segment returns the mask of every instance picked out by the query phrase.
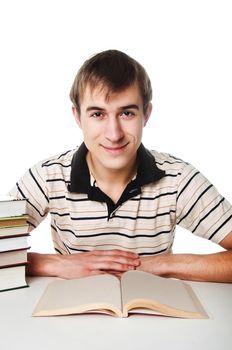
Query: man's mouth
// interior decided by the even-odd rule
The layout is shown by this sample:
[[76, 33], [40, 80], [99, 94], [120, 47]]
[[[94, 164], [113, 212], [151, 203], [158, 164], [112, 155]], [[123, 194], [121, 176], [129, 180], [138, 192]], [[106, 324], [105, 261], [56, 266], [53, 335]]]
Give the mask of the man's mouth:
[[117, 146], [110, 146], [100, 145], [107, 151], [113, 153], [119, 153], [123, 151], [124, 151], [124, 150], [128, 144], [127, 142], [126, 144]]

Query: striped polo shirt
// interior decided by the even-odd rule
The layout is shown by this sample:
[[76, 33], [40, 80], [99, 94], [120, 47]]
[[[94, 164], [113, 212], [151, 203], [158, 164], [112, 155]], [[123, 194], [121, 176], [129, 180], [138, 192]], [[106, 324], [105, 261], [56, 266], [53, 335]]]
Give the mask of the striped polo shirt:
[[91, 251], [95, 249], [119, 249], [135, 252], [142, 256], [171, 252], [174, 238], [176, 225], [180, 225], [194, 234], [218, 243], [229, 233], [232, 232], [232, 207], [228, 202], [204, 176], [191, 165], [169, 154], [155, 151], [149, 151], [141, 144], [138, 150], [138, 167], [137, 174], [127, 186], [116, 204], [104, 193], [99, 188], [96, 181], [90, 173], [86, 161], [87, 149], [84, 142], [80, 147], [40, 162], [27, 171], [10, 193], [14, 196], [27, 198], [27, 213], [29, 217], [30, 230], [34, 229], [49, 213], [51, 218], [51, 232], [55, 250], [61, 254], [67, 254]]

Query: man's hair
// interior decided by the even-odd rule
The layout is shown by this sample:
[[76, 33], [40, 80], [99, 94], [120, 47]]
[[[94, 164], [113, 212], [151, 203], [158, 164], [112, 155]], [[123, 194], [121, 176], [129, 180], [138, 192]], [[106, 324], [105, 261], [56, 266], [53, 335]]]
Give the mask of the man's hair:
[[70, 93], [70, 98], [79, 113], [80, 111], [80, 101], [83, 96], [85, 89], [88, 84], [93, 91], [96, 87], [106, 91], [106, 99], [111, 93], [120, 92], [134, 84], [137, 83], [143, 100], [143, 109], [145, 114], [148, 106], [148, 105], [152, 98], [152, 89], [150, 80], [143, 66], [134, 59], [121, 51], [115, 50], [107, 50], [94, 55], [84, 62], [82, 66], [79, 70], [72, 85]]

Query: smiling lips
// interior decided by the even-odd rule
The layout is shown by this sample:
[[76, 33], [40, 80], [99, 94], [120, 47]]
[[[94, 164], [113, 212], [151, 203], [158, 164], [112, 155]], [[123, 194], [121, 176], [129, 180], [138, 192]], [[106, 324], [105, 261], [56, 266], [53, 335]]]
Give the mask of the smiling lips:
[[125, 149], [128, 144], [127, 142], [125, 145], [114, 147], [109, 147], [102, 145], [101, 146], [107, 151], [111, 153], [120, 153]]

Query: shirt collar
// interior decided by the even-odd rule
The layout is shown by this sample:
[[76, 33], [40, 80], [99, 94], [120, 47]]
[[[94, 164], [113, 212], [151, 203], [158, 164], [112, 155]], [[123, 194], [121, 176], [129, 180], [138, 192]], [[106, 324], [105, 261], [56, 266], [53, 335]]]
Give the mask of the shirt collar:
[[[71, 192], [81, 193], [85, 193], [90, 194], [92, 186], [91, 185], [91, 179], [90, 174], [86, 160], [86, 156], [88, 151], [84, 141], [74, 154], [72, 159], [71, 168], [70, 184], [67, 189]], [[159, 169], [156, 163], [155, 158], [145, 147], [141, 144], [137, 152], [138, 160], [138, 168], [137, 175], [135, 180], [140, 187], [147, 184], [160, 180], [161, 178], [165, 176], [165, 171]]]

